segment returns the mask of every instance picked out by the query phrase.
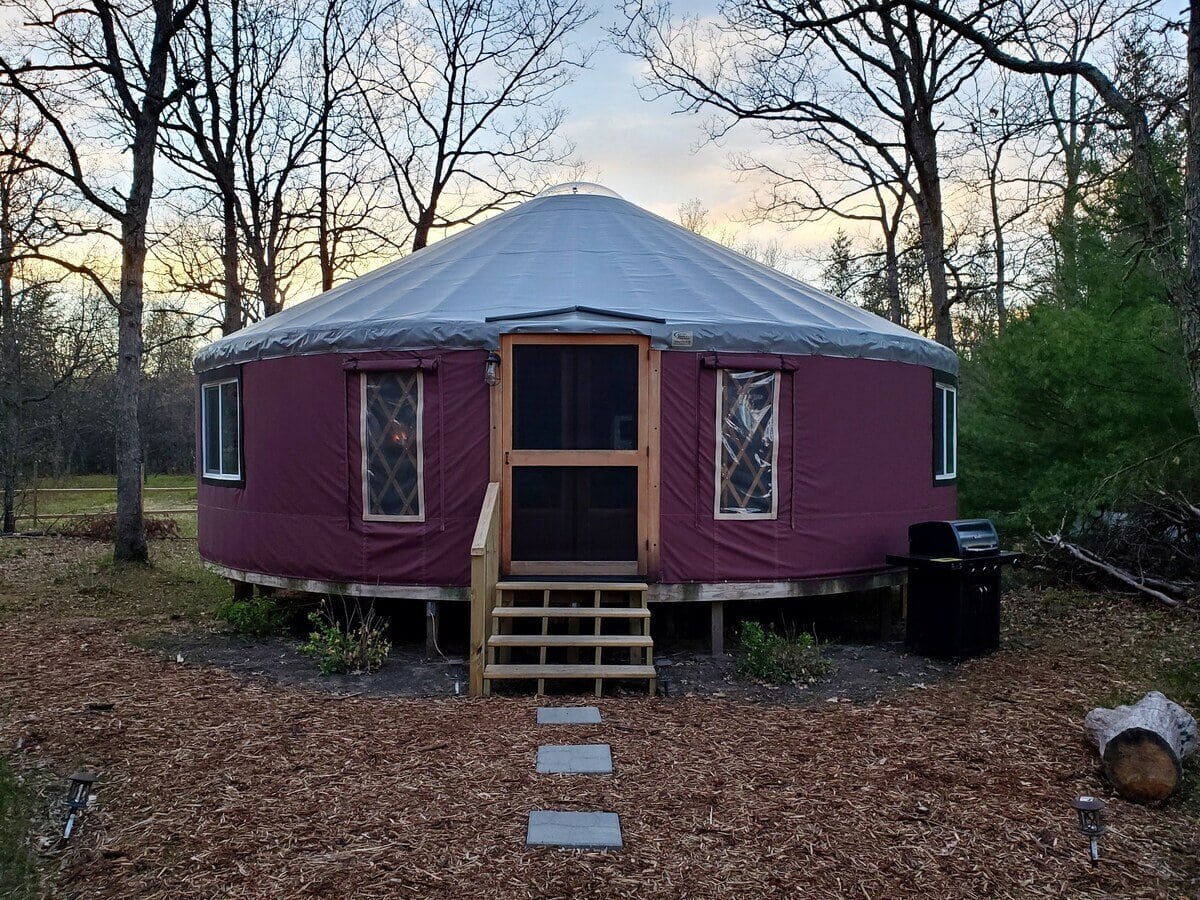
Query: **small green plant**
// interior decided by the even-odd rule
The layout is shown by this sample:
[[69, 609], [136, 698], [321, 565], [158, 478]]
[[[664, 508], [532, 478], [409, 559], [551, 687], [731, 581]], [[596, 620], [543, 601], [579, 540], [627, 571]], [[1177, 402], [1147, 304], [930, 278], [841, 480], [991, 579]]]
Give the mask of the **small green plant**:
[[235, 633], [257, 639], [261, 639], [282, 633], [286, 629], [287, 615], [271, 598], [258, 597], [247, 600], [231, 600], [221, 605], [217, 611], [218, 617], [227, 622]]
[[828, 672], [832, 665], [823, 656], [812, 635], [806, 632], [793, 635], [777, 633], [772, 626], [765, 629], [757, 622], [750, 621], [743, 624], [739, 632], [740, 642], [736, 658], [738, 670], [744, 675], [771, 683], [781, 683], [815, 678]]
[[339, 598], [322, 600], [320, 608], [308, 617], [314, 628], [301, 650], [315, 658], [320, 674], [326, 675], [350, 672], [356, 674], [373, 672], [382, 666], [390, 650], [390, 644], [385, 636], [387, 622], [376, 613], [373, 605]]

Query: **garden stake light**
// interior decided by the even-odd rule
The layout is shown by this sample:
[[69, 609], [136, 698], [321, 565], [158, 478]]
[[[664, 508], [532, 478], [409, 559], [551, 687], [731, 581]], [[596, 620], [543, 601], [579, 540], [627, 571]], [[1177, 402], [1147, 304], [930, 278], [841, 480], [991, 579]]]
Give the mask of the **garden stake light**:
[[82, 771], [78, 771], [70, 776], [70, 783], [65, 803], [69, 813], [63, 835], [64, 840], [69, 839], [74, 827], [76, 818], [87, 806], [92, 786], [99, 777], [94, 774]]
[[1099, 858], [1098, 840], [1107, 830], [1101, 821], [1101, 813], [1105, 805], [1103, 801], [1096, 797], [1085, 795], [1080, 795], [1072, 802], [1079, 816], [1079, 831], [1090, 840], [1090, 855], [1093, 866], [1097, 866]]

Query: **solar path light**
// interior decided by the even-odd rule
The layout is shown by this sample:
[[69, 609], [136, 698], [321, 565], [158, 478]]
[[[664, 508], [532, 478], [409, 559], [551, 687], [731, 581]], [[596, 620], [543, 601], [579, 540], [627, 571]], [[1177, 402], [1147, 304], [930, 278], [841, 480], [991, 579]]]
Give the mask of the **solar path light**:
[[68, 816], [63, 835], [64, 840], [70, 838], [77, 816], [87, 807], [92, 786], [99, 777], [95, 774], [78, 770], [70, 776], [70, 784], [65, 802], [68, 812]]
[[1105, 806], [1104, 802], [1097, 797], [1086, 795], [1078, 795], [1072, 804], [1078, 813], [1080, 832], [1090, 840], [1090, 855], [1093, 867], [1098, 865], [1099, 857], [1098, 841], [1101, 836], [1106, 833], [1106, 828], [1101, 821], [1101, 814]]

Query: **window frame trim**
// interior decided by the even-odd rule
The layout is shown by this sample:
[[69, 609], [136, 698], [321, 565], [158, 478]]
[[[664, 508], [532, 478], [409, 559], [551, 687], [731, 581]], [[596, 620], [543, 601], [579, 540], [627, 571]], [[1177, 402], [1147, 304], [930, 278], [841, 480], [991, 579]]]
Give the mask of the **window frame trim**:
[[[778, 521], [779, 493], [778, 460], [782, 435], [779, 416], [782, 370], [758, 368], [732, 368], [716, 367], [715, 440], [713, 518], [718, 521]], [[723, 457], [722, 426], [723, 380], [728, 373], [739, 373], [758, 372], [773, 376], [772, 411], [777, 431], [772, 446], [771, 473], [771, 508], [769, 512], [749, 512], [745, 511], [727, 512], [721, 509], [722, 464]]]
[[[941, 418], [942, 460], [934, 459], [933, 478], [935, 485], [941, 486], [955, 483], [957, 479], [958, 445], [958, 387], [956, 379], [935, 371], [933, 381], [933, 392], [934, 420], [936, 424], [939, 410]], [[939, 474], [938, 466], [947, 464], [946, 419], [946, 396], [953, 394], [954, 422], [952, 468]], [[931, 438], [937, 437], [931, 433]]]
[[[246, 466], [244, 432], [244, 393], [241, 366], [229, 366], [212, 370], [202, 377], [199, 384], [200, 417], [201, 421], [199, 472], [201, 484], [226, 487], [244, 487]], [[208, 436], [208, 416], [205, 392], [210, 388], [217, 388], [219, 409], [221, 402], [220, 386], [235, 383], [237, 394], [237, 450], [238, 470], [236, 474], [211, 473], [207, 468]], [[220, 448], [222, 435], [218, 434], [218, 444]]]
[[[425, 387], [424, 370], [420, 368], [389, 368], [385, 369], [366, 369], [358, 371], [360, 386], [360, 457], [362, 500], [361, 520], [365, 522], [404, 523], [422, 523], [426, 521], [426, 506], [424, 452], [424, 409]], [[414, 374], [417, 379], [416, 442], [418, 515], [405, 516], [386, 515], [370, 513], [367, 418], [367, 382], [370, 377]]]

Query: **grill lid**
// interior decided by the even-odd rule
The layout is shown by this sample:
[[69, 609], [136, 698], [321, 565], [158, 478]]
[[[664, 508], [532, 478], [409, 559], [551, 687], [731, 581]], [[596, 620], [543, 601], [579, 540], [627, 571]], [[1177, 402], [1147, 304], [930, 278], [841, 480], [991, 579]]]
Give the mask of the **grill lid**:
[[909, 529], [909, 552], [914, 555], [937, 557], [958, 557], [994, 554], [999, 551], [999, 539], [993, 523], [986, 519], [935, 521], [913, 524]]

